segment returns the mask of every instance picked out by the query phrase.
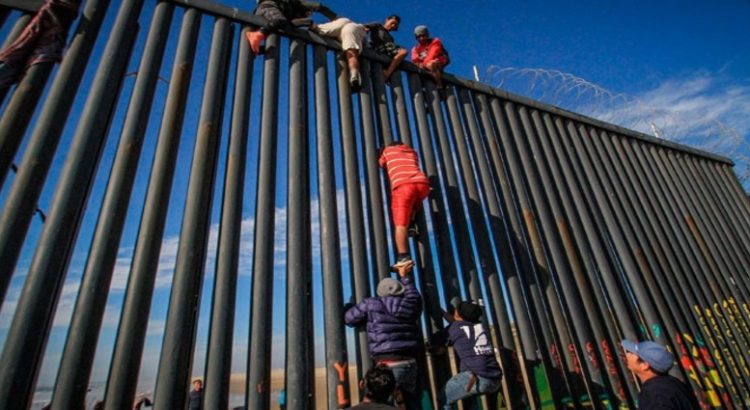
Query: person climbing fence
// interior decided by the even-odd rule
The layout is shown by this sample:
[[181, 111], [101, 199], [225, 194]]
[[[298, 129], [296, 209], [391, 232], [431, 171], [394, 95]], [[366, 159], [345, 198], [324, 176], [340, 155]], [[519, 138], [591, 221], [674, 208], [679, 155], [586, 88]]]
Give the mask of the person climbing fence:
[[381, 280], [377, 287], [377, 297], [366, 298], [356, 305], [345, 306], [345, 322], [348, 326], [355, 327], [365, 325], [371, 356], [376, 365], [388, 367], [394, 374], [396, 381], [396, 403], [400, 408], [419, 409], [417, 393], [418, 389], [418, 368], [416, 357], [421, 344], [419, 328], [417, 322], [422, 311], [422, 299], [411, 275], [411, 265], [403, 265], [398, 268], [398, 280], [388, 277]]
[[502, 371], [497, 361], [489, 334], [480, 320], [482, 313], [482, 307], [476, 303], [463, 301], [459, 303], [452, 314], [445, 312], [444, 317], [451, 325], [432, 335], [431, 344], [438, 348], [451, 345], [460, 361], [460, 371], [447, 382], [442, 392], [445, 401], [444, 410], [454, 410], [458, 401], [469, 397], [494, 393], [500, 389]]
[[[428, 179], [419, 167], [417, 153], [410, 147], [400, 142], [394, 142], [381, 150], [379, 157], [379, 164], [387, 173], [391, 189], [391, 205], [392, 217], [395, 228], [395, 240], [397, 251], [397, 262], [391, 267], [394, 271], [406, 266], [411, 267], [414, 263], [409, 254], [408, 238], [409, 234], [409, 225], [414, 226], [415, 215], [421, 206], [421, 202], [430, 194], [430, 184]], [[413, 235], [419, 234], [417, 229], [410, 229]]]
[[302, 0], [290, 0], [286, 1], [278, 0], [260, 0], [252, 13], [263, 18], [266, 20], [264, 24], [251, 30], [246, 33], [246, 37], [252, 51], [257, 56], [261, 50], [261, 44], [270, 34], [274, 33], [284, 26], [293, 26], [310, 25], [311, 21], [309, 18], [314, 11], [322, 14], [330, 20], [335, 20], [337, 17], [335, 13], [325, 6], [318, 2]]

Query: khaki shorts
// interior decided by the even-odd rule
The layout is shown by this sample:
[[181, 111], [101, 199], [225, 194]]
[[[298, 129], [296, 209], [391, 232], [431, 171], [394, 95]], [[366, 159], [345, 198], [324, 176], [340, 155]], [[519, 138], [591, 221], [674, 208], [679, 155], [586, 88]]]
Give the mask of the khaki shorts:
[[337, 39], [340, 41], [344, 50], [348, 50], [352, 49], [361, 51], [364, 38], [366, 33], [363, 25], [352, 22], [349, 18], [339, 18], [337, 19], [317, 26], [317, 32], [324, 36]]

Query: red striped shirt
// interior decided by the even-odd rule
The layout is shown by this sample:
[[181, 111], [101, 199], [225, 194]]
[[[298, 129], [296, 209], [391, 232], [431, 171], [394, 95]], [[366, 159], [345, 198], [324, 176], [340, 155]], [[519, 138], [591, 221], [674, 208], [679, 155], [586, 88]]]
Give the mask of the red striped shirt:
[[379, 165], [387, 171], [392, 190], [405, 183], [425, 183], [429, 184], [429, 180], [420, 170], [416, 152], [410, 147], [406, 145], [397, 145], [386, 147], [379, 158]]

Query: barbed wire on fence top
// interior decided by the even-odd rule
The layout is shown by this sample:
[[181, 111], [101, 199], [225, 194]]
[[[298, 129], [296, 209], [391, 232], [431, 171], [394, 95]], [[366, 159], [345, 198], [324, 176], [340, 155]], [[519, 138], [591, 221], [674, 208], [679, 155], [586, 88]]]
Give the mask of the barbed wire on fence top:
[[748, 190], [750, 182], [750, 144], [736, 129], [721, 119], [708, 116], [698, 119], [692, 112], [683, 111], [678, 108], [654, 106], [633, 95], [615, 92], [573, 74], [554, 69], [532, 68], [502, 67], [491, 65], [486, 70], [481, 82], [556, 106], [620, 126], [628, 128], [663, 139], [675, 142], [725, 156], [733, 160], [735, 164], [735, 172], [744, 188]]

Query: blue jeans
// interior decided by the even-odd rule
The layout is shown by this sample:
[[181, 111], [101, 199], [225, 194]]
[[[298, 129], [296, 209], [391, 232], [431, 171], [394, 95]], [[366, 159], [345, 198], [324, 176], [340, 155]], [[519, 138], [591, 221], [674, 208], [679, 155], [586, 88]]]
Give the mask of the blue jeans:
[[446, 383], [444, 391], [446, 402], [444, 408], [446, 410], [452, 410], [456, 409], [456, 402], [469, 397], [491, 393], [498, 391], [500, 387], [500, 380], [495, 380], [476, 375], [476, 381], [472, 388], [466, 391], [472, 377], [472, 372], [465, 371], [455, 375]]
[[416, 360], [405, 360], [403, 361], [385, 363], [391, 370], [393, 372], [396, 383], [396, 387], [401, 390], [407, 408], [411, 409], [415, 409], [419, 408], [419, 402], [417, 394], [418, 372]]

